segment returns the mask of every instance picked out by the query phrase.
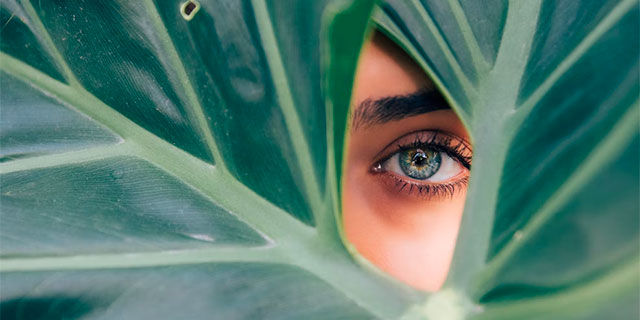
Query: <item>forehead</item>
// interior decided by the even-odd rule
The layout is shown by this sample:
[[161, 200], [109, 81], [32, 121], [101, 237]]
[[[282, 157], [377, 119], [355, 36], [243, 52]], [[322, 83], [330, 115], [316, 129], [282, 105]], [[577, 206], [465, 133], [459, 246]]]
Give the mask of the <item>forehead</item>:
[[385, 36], [376, 31], [369, 41], [365, 44], [359, 61], [354, 84], [354, 100], [355, 106], [359, 106], [364, 100], [371, 99], [377, 99], [391, 96], [411, 94], [421, 90], [434, 88], [431, 82], [422, 70], [405, 52], [389, 39]]

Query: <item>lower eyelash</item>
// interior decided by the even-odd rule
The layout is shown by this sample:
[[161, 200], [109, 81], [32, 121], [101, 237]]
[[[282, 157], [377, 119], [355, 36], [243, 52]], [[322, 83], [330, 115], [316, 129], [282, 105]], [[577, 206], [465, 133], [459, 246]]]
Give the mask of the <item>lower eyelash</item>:
[[415, 196], [427, 200], [431, 200], [435, 199], [440, 200], [447, 200], [452, 198], [459, 192], [466, 189], [469, 177], [467, 176], [461, 178], [450, 182], [429, 184], [415, 183], [399, 177], [392, 173], [386, 172], [382, 172], [380, 173], [389, 186], [393, 188], [395, 192], [411, 196]]

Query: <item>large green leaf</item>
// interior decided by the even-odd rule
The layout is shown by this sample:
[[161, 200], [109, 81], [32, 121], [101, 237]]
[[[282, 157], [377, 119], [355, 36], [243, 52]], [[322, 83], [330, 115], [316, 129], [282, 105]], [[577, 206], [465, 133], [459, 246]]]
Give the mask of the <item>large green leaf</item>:
[[1, 35], [0, 148], [2, 183], [0, 226], [2, 318], [135, 318], [306, 319], [417, 318], [452, 319], [472, 316], [489, 319], [638, 317], [638, 197], [639, 191], [638, 154], [638, 3], [634, 1], [389, 1], [373, 14], [377, 25], [406, 49], [433, 78], [470, 129], [474, 144], [473, 171], [464, 219], [452, 270], [444, 289], [434, 295], [420, 294], [355, 262], [342, 243], [336, 218], [342, 149], [353, 71], [373, 4], [368, 1], [201, 1], [191, 20], [184, 18], [178, 1], [3, 1], [0, 14]]
[[179, 1], [2, 1], [2, 106], [1, 110], [2, 204], [1, 226], [2, 318], [221, 318], [225, 319], [284, 318], [385, 318], [398, 316], [420, 295], [379, 275], [363, 272], [341, 243], [334, 214], [337, 205], [335, 168], [329, 148], [334, 142], [331, 129], [333, 108], [347, 110], [353, 73], [373, 3], [340, 0], [320, 2], [278, 1], [203, 1], [191, 20], [183, 18]]
[[562, 319], [595, 316], [595, 310], [607, 310], [608, 318], [638, 318], [639, 275], [639, 147], [638, 132], [639, 64], [639, 13], [637, 1], [452, 1], [388, 1], [376, 15], [376, 20], [382, 29], [404, 47], [432, 76], [469, 128], [474, 144], [473, 169], [462, 227], [451, 272], [444, 289], [424, 305], [431, 313], [446, 312], [447, 304], [467, 307], [463, 314], [474, 314], [487, 319], [557, 318]]

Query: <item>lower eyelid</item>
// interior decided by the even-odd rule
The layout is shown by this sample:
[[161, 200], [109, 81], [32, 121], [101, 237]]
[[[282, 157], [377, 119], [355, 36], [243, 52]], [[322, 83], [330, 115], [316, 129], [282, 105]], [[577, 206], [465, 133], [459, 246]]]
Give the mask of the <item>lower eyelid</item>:
[[458, 177], [449, 181], [434, 183], [422, 183], [410, 181], [390, 172], [382, 171], [384, 172], [379, 172], [373, 173], [388, 191], [402, 196], [406, 196], [423, 200], [446, 200], [455, 196], [458, 192], [463, 191], [468, 183], [468, 174], [459, 175]]

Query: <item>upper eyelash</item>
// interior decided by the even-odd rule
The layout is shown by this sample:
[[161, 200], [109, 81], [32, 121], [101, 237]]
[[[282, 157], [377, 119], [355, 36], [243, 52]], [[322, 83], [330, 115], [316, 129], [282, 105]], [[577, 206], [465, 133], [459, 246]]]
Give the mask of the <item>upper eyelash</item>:
[[452, 147], [448, 145], [444, 144], [430, 143], [426, 143], [414, 142], [413, 144], [409, 145], [400, 146], [394, 153], [394, 154], [401, 151], [405, 151], [409, 149], [418, 148], [427, 148], [433, 151], [438, 152], [442, 152], [446, 154], [461, 164], [467, 169], [469, 170], [471, 166], [471, 156], [464, 156], [459, 145]]
[[[382, 163], [397, 153], [405, 150], [416, 148], [426, 148], [438, 152], [442, 152], [446, 154], [469, 170], [470, 170], [472, 157], [471, 154], [471, 148], [461, 139], [455, 139], [459, 142], [454, 145], [451, 143], [454, 139], [451, 135], [440, 131], [425, 130], [423, 131], [410, 133], [406, 135], [416, 134], [415, 140], [411, 143], [402, 144], [395, 142], [396, 147], [375, 163], [377, 164]], [[432, 134], [427, 141], [422, 141], [420, 134], [432, 133]], [[437, 140], [443, 139], [445, 140], [437, 142]], [[465, 152], [470, 155], [466, 157]]]
[[[409, 133], [396, 140], [383, 149], [385, 155], [375, 162], [372, 172], [382, 175], [395, 189], [398, 193], [403, 192], [407, 194], [412, 194], [425, 200], [434, 199], [442, 199], [451, 198], [468, 183], [468, 177], [464, 177], [451, 181], [435, 183], [426, 183], [400, 177], [393, 173], [385, 171], [379, 171], [382, 164], [398, 153], [408, 149], [421, 148], [427, 148], [436, 152], [443, 152], [470, 171], [472, 150], [465, 140], [451, 135], [445, 132], [434, 130], [422, 130]], [[404, 138], [411, 135], [415, 135], [413, 141], [406, 142]]]

